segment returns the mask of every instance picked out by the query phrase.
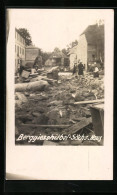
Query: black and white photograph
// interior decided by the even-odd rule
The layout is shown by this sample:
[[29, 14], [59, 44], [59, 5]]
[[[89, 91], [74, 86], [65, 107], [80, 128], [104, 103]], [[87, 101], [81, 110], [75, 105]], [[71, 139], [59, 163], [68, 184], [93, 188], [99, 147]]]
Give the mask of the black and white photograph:
[[[104, 65], [104, 19], [100, 17], [92, 17], [87, 20], [88, 14], [80, 21], [77, 20], [83, 15], [75, 10], [71, 19], [70, 11], [50, 11], [47, 18], [45, 9], [40, 11], [36, 11], [36, 14], [32, 13], [23, 21], [23, 15], [22, 11], [18, 13], [19, 17], [15, 31], [15, 94], [15, 144], [56, 145], [103, 145], [104, 137]], [[27, 18], [31, 23], [27, 23]], [[36, 20], [36, 24], [32, 22]]]
[[[109, 126], [105, 121], [109, 122], [108, 118], [112, 120], [112, 110], [110, 107], [110, 112], [106, 111], [105, 103], [109, 106], [106, 95], [110, 95], [110, 99], [112, 96], [112, 86], [111, 71], [113, 70], [112, 49], [112, 44], [113, 37], [108, 37], [109, 32], [113, 34], [113, 29], [108, 18], [113, 14], [113, 10], [83, 9], [7, 9], [6, 33], [7, 55], [7, 75], [12, 87], [8, 87], [7, 95], [8, 105], [11, 105], [10, 101], [12, 97], [12, 104], [11, 108], [7, 110], [7, 116], [9, 124], [7, 129], [8, 133], [7, 140], [10, 139], [10, 127], [13, 127], [13, 135], [10, 141], [13, 142], [16, 148], [22, 147], [27, 149], [36, 147], [40, 148], [46, 148], [51, 146], [57, 148], [66, 148], [70, 146], [76, 150], [76, 146], [82, 150], [86, 148], [100, 149], [105, 147], [105, 139], [112, 143], [112, 127], [110, 123], [110, 132], [107, 137], [107, 128]], [[111, 87], [107, 84], [109, 78]], [[108, 91], [104, 90], [107, 86]], [[82, 175], [80, 179], [84, 177]]]

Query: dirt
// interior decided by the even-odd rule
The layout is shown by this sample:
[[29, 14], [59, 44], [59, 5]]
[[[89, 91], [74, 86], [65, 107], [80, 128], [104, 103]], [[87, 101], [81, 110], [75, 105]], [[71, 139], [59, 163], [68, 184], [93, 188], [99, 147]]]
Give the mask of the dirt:
[[[37, 91], [33, 92], [29, 91], [30, 92], [21, 92], [26, 98], [27, 101], [20, 102], [20, 107], [17, 102], [15, 109], [16, 138], [17, 139], [20, 134], [28, 135], [32, 136], [33, 135], [39, 136], [40, 134], [45, 135], [57, 134], [61, 134], [65, 130], [62, 128], [35, 127], [29, 126], [22, 126], [22, 124], [28, 124], [51, 125], [73, 125], [80, 121], [84, 118], [88, 118], [91, 117], [90, 109], [90, 105], [74, 105], [74, 102], [79, 101], [100, 99], [104, 98], [104, 76], [102, 75], [98, 78], [93, 78], [93, 76], [87, 73], [81, 81], [70, 74], [59, 74], [58, 82], [54, 82], [49, 86], [47, 91], [46, 89], [41, 92]], [[61, 141], [56, 144], [59, 145], [69, 145], [69, 143], [72, 145], [80, 145], [82, 141], [72, 142], [66, 141]], [[20, 144], [32, 144], [42, 145], [44, 141], [36, 141], [33, 143], [29, 143], [26, 141], [21, 141]], [[90, 131], [84, 129], [84, 133], [90, 133]], [[91, 130], [93, 131], [93, 126], [91, 126]], [[19, 144], [17, 141], [16, 144]], [[91, 146], [91, 141], [90, 144]]]

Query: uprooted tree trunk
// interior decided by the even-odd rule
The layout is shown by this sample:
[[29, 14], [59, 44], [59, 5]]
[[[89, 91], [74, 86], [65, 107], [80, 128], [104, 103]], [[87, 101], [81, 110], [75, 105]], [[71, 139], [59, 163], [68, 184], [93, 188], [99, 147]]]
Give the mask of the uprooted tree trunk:
[[41, 81], [37, 81], [29, 83], [25, 83], [19, 84], [21, 83], [15, 84], [15, 90], [16, 92], [31, 91], [39, 91], [37, 90], [42, 91], [46, 89], [47, 89], [47, 88], [49, 85], [47, 81], [45, 81], [39, 80]]

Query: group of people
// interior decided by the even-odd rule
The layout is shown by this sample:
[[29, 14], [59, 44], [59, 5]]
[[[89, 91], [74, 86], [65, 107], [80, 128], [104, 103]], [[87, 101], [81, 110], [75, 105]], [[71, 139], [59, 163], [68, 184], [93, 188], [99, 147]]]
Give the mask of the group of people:
[[75, 59], [74, 62], [73, 75], [75, 75], [78, 79], [78, 77], [81, 78], [84, 74], [85, 65], [84, 65], [80, 59], [77, 64], [77, 59]]
[[[75, 58], [74, 62], [73, 75], [78, 78], [80, 78], [78, 79], [82, 78], [83, 75], [84, 77], [85, 64], [83, 64], [81, 60], [80, 61], [79, 59], [77, 63], [77, 58]], [[93, 68], [93, 70], [92, 70], [94, 78], [97, 77], [99, 77], [99, 69], [97, 64], [96, 63], [95, 61]]]

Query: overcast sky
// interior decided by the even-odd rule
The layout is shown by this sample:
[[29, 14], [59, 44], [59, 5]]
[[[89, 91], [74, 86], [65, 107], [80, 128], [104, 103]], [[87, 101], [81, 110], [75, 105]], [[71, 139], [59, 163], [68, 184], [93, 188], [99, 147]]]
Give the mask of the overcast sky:
[[34, 45], [40, 48], [44, 51], [53, 51], [54, 47], [58, 47], [61, 49], [65, 48], [68, 44], [76, 39], [78, 40], [79, 39], [79, 35], [84, 31], [87, 26], [96, 23], [96, 20], [101, 19], [105, 19], [105, 15], [107, 14], [107, 10], [101, 10], [95, 9], [91, 10], [77, 9], [11, 9], [11, 20], [17, 29], [18, 28], [27, 28], [29, 31], [31, 35]]

